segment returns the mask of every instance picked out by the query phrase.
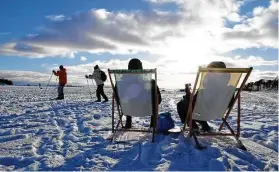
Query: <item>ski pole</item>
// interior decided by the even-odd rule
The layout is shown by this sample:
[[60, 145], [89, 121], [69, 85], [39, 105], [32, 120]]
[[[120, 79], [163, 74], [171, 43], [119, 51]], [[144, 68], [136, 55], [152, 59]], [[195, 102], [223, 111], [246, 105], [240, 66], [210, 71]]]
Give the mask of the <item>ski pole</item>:
[[91, 80], [92, 82], [93, 87], [95, 87], [95, 85], [93, 81], [94, 80]]
[[86, 79], [87, 83], [90, 95], [91, 99], [93, 99], [90, 89], [87, 77]]
[[52, 73], [47, 85], [43, 95], [44, 97], [46, 92], [50, 82], [53, 75], [53, 73]]

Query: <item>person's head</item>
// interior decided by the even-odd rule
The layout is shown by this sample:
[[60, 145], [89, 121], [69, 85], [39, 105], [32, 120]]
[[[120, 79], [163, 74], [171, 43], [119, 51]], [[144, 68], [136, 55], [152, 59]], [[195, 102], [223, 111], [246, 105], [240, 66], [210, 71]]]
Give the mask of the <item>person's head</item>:
[[94, 70], [99, 69], [99, 67], [100, 66], [96, 65], [94, 66]]
[[64, 68], [63, 65], [60, 65], [59, 68], [61, 70], [65, 69]]
[[210, 64], [208, 64], [207, 68], [226, 68], [226, 64], [224, 62], [220, 61], [215, 61], [211, 62]]
[[[224, 86], [228, 85], [229, 81], [230, 81], [231, 75], [228, 73], [207, 73], [205, 79], [204, 77], [203, 86], [204, 88], [209, 87], [215, 87], [216, 85], [216, 84], [220, 86]], [[226, 64], [224, 62], [220, 61], [214, 61], [209, 64], [208, 64], [207, 68], [226, 68]]]
[[143, 69], [142, 64], [142, 63], [139, 59], [135, 58], [134, 58], [130, 60], [128, 65], [128, 69], [130, 70], [134, 70]]

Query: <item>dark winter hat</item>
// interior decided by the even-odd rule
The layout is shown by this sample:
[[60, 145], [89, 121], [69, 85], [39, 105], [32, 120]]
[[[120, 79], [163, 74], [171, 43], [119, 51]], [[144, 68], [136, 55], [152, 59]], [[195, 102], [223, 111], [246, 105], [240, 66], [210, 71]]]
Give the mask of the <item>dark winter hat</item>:
[[226, 68], [226, 66], [224, 62], [220, 61], [214, 61], [210, 63], [207, 67], [210, 68]]
[[96, 65], [95, 64], [94, 69], [99, 69], [99, 67], [100, 66]]
[[63, 65], [60, 65], [59, 68], [61, 71], [63, 69]]
[[142, 63], [139, 59], [135, 58], [130, 60], [128, 65], [128, 69], [131, 70], [143, 69], [142, 64]]

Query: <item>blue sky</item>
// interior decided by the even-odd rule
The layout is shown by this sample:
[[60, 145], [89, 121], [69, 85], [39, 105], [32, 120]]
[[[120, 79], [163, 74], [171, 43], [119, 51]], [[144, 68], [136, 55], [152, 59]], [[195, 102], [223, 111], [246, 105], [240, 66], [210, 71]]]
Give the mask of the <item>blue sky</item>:
[[[279, 35], [273, 31], [278, 28], [278, 17], [273, 14], [278, 14], [278, 1], [252, 0], [231, 0], [211, 2], [180, 0], [116, 0], [84, 0], [80, 1], [76, 0], [42, 1], [30, 0], [26, 1], [8, 0], [1, 0], [0, 5], [0, 22], [0, 74], [13, 80], [23, 80], [16, 74], [25, 71], [32, 71], [32, 77], [28, 72], [24, 78], [31, 82], [35, 74], [47, 74], [61, 64], [69, 68], [69, 74], [73, 79], [73, 83], [82, 83], [83, 81], [75, 78], [91, 72], [92, 64], [101, 63], [104, 68], [109, 67], [123, 68], [128, 59], [136, 57], [144, 61], [146, 67], [158, 67], [161, 77], [167, 79], [169, 72], [180, 77], [180, 73], [191, 73], [195, 71], [198, 65], [203, 65], [213, 60], [222, 60], [236, 66], [253, 66], [256, 70], [253, 79], [255, 80], [261, 77], [268, 77], [264, 74], [271, 71], [275, 74], [270, 77], [276, 77], [278, 68], [278, 47], [276, 43]], [[116, 61], [118, 65], [109, 66]], [[185, 62], [185, 67], [178, 67]], [[159, 66], [163, 66], [162, 70]]]

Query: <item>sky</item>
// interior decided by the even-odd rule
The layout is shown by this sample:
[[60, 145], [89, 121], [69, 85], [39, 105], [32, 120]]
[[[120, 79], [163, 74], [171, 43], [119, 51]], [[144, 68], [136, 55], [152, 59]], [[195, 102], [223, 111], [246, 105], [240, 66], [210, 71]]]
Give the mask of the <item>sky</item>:
[[[61, 63], [67, 70], [69, 84], [83, 84], [87, 83], [83, 75], [93, 73], [93, 68], [97, 63], [102, 70], [113, 69], [126, 69], [131, 58], [139, 58], [143, 63], [143, 68], [157, 68], [158, 74], [158, 86], [166, 88], [181, 88], [186, 83], [193, 83], [199, 66], [204, 66], [213, 61], [224, 61], [228, 67], [253, 67], [254, 69], [248, 81], [255, 81], [262, 78], [267, 79], [274, 79], [278, 74], [278, 0], [272, 0], [156, 0], [58, 0], [39, 1], [35, 0], [0, 0], [0, 77], [9, 79], [15, 82], [42, 83], [47, 83], [53, 69], [57, 70]], [[52, 83], [58, 82], [53, 78]]]

